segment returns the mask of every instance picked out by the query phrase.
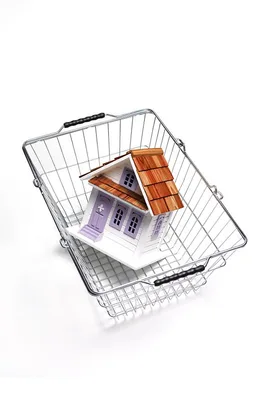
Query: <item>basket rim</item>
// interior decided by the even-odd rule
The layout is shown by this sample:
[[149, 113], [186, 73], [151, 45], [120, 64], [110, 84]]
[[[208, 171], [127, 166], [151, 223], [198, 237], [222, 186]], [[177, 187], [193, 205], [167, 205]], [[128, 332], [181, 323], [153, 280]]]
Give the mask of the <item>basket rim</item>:
[[[23, 142], [22, 149], [25, 149], [26, 146], [33, 144], [37, 142], [47, 140], [58, 136], [58, 137], [72, 133], [78, 132], [82, 130], [85, 130], [91, 127], [95, 127], [103, 125], [108, 123], [115, 122], [123, 119], [127, 119], [134, 116], [138, 115], [149, 114], [153, 114], [161, 122], [162, 122], [156, 113], [152, 109], [146, 108], [147, 109], [142, 109], [127, 113], [113, 116], [110, 114], [107, 119], [100, 121], [94, 121], [89, 124], [74, 128], [70, 127], [71, 128], [64, 131], [61, 130], [57, 131], [36, 137], [30, 138]], [[169, 131], [166, 126], [162, 123], [164, 127], [172, 137], [176, 140], [176, 139]]]
[[[234, 219], [222, 201], [220, 194], [215, 186], [211, 186], [186, 152], [185, 145], [180, 139], [174, 137], [170, 131], [157, 114], [151, 109], [141, 109], [131, 112], [115, 116], [109, 115], [109, 118], [98, 122], [94, 121], [89, 124], [75, 128], [70, 128], [69, 130], [61, 131], [61, 130], [45, 135], [28, 139], [23, 143], [22, 148], [26, 158], [34, 176], [34, 180], [42, 183], [40, 176], [29, 155], [27, 150], [27, 146], [42, 141], [81, 131], [91, 127], [95, 127], [109, 123], [136, 116], [136, 115], [153, 114], [167, 132], [168, 134], [188, 160], [190, 163], [200, 176], [209, 190], [233, 223], [242, 238], [243, 242], [236, 246], [216, 252], [198, 260], [191, 261], [178, 267], [175, 269], [170, 269], [135, 280], [107, 290], [101, 291], [91, 288], [84, 275], [80, 265], [75, 255], [71, 246], [68, 246], [67, 249], [90, 295], [99, 296], [106, 294], [132, 286], [136, 284], [143, 283], [153, 285], [148, 280], [166, 275], [167, 273], [176, 272], [184, 268], [201, 262], [205, 262], [205, 268], [211, 259], [217, 257], [244, 247], [248, 243], [248, 238]], [[49, 209], [48, 204], [43, 194], [43, 197]], [[41, 187], [38, 186], [41, 192]]]

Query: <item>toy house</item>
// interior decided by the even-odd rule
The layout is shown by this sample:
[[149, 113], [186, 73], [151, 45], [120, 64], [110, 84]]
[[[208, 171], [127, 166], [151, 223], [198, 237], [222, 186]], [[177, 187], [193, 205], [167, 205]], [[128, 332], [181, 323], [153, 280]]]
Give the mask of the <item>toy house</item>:
[[90, 196], [81, 224], [67, 228], [68, 232], [76, 238], [131, 268], [137, 270], [166, 257], [168, 251], [161, 251], [160, 247], [170, 222], [171, 212], [183, 207], [177, 188], [173, 180], [173, 176], [161, 148], [150, 148], [146, 149], [134, 149], [80, 176], [81, 180], [88, 182], [92, 188]]

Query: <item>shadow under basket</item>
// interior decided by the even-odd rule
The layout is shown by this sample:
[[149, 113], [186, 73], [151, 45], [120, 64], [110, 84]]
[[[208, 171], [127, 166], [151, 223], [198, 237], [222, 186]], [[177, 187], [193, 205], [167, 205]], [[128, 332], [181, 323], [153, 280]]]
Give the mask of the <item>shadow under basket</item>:
[[[146, 109], [118, 116], [103, 113], [66, 123], [55, 133], [29, 140], [24, 143], [23, 150], [34, 176], [34, 185], [39, 188], [61, 236], [60, 243], [69, 253], [89, 293], [97, 298], [99, 304], [104, 307], [110, 316], [116, 317], [170, 300], [174, 297], [196, 291], [204, 284], [215, 269], [225, 266], [229, 257], [237, 250], [247, 244], [247, 238], [222, 203], [222, 195], [215, 186], [210, 186], [187, 154], [185, 146], [181, 140], [174, 137], [157, 115], [152, 110]], [[167, 251], [168, 255], [161, 261], [135, 271], [74, 238], [66, 232], [66, 228], [80, 223], [91, 192], [90, 186], [79, 179], [80, 175], [135, 148], [162, 147], [184, 205], [183, 209], [173, 212], [170, 225], [161, 246], [161, 251]]]

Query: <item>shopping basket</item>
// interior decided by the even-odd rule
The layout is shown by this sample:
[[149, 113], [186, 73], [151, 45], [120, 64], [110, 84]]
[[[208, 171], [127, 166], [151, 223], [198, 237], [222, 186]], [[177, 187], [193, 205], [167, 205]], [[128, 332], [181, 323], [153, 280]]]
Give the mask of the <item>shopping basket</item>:
[[[238, 249], [247, 243], [246, 237], [221, 201], [223, 197], [216, 186], [210, 186], [188, 155], [183, 141], [174, 137], [154, 111], [149, 108], [118, 116], [103, 113], [65, 123], [57, 132], [26, 141], [23, 146], [23, 151], [34, 176], [33, 184], [40, 190], [60, 234], [60, 243], [69, 253], [89, 293], [97, 298], [99, 304], [106, 309], [109, 315], [115, 317], [169, 301], [175, 297], [197, 291], [204, 284], [215, 269], [225, 266], [229, 257]], [[67, 232], [66, 228], [80, 223], [90, 195], [90, 186], [79, 179], [80, 175], [135, 148], [146, 148], [149, 147], [162, 147], [184, 205], [183, 209], [174, 212], [161, 247], [169, 253], [166, 259], [135, 271], [74, 238]]]

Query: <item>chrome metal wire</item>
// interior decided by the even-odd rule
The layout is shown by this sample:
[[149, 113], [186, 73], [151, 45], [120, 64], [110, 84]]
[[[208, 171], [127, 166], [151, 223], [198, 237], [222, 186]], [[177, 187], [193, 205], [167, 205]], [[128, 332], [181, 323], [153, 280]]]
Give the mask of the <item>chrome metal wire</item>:
[[[247, 241], [246, 237], [225, 207], [216, 188], [210, 186], [188, 155], [183, 142], [174, 137], [158, 116], [151, 110], [142, 110], [119, 116], [107, 115], [104, 119], [79, 128], [72, 128], [27, 141], [23, 146], [24, 153], [34, 176], [35, 185], [39, 187], [45, 201], [67, 249], [88, 291], [97, 298], [100, 305], [105, 308], [110, 316], [116, 317], [167, 302], [183, 294], [188, 295], [191, 291], [195, 292], [204, 284], [215, 269], [225, 266], [229, 257], [239, 248], [244, 246]], [[90, 194], [90, 188], [78, 179], [80, 175], [124, 153], [131, 148], [162, 147], [184, 204], [183, 209], [173, 213], [170, 225], [160, 249], [168, 252], [166, 259], [135, 271], [70, 236], [66, 231], [66, 227], [80, 223]], [[153, 283], [157, 278], [178, 273], [203, 263], [207, 267], [203, 272], [157, 287]]]

